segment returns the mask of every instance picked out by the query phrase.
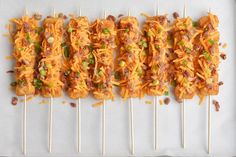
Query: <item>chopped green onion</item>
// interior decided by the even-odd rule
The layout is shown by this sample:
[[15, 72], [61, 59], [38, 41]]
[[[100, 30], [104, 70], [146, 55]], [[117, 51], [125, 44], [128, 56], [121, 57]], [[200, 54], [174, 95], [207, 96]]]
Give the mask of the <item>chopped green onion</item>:
[[186, 51], [188, 54], [191, 53], [192, 49], [187, 47], [186, 46]]
[[25, 81], [23, 80], [18, 80], [17, 84], [21, 86], [24, 85]]
[[121, 60], [119, 63], [120, 68], [121, 67], [124, 67], [126, 63], [124, 62], [126, 61]]
[[99, 76], [103, 76], [103, 74], [104, 74], [102, 70], [99, 70], [98, 73]]
[[143, 47], [146, 48], [147, 48], [147, 42], [146, 42], [143, 40], [141, 40], [141, 42], [140, 40], [138, 44]]
[[53, 68], [52, 67], [52, 65], [50, 64], [46, 64], [46, 67], [49, 69]]
[[88, 62], [84, 61], [83, 60], [82, 64], [85, 69], [87, 69], [89, 64]]
[[41, 71], [40, 69], [40, 75], [42, 76], [46, 76], [46, 72], [43, 68]]
[[198, 26], [198, 22], [197, 21], [193, 21], [192, 24], [193, 27], [197, 27]]
[[29, 32], [27, 32], [26, 35], [26, 40], [30, 43], [33, 41], [31, 40]]
[[48, 38], [47, 41], [50, 45], [51, 44], [54, 42], [54, 38], [52, 36]]
[[36, 33], [39, 34], [43, 31], [43, 28], [41, 27], [37, 27], [35, 30]]
[[22, 48], [18, 48], [19, 51], [23, 51], [25, 49], [21, 47]]
[[212, 45], [216, 44], [215, 43], [215, 40], [209, 39], [208, 42]]
[[67, 42], [63, 42], [61, 45], [61, 46], [64, 50], [64, 56], [67, 58], [69, 58], [70, 55], [70, 51], [69, 46], [65, 43]]
[[129, 31], [128, 27], [127, 29], [126, 27], [125, 32], [128, 33]]
[[166, 96], [170, 95], [169, 94], [169, 92], [167, 91], [163, 94]]
[[159, 80], [155, 80], [151, 83], [154, 85], [158, 85], [159, 84]]
[[34, 43], [35, 51], [38, 55], [41, 51], [41, 47], [39, 43], [36, 42]]
[[104, 34], [109, 34], [110, 32], [108, 28], [104, 28], [103, 31]]
[[116, 72], [115, 71], [114, 76], [116, 80], [120, 80], [120, 76], [121, 77], [119, 72]]
[[89, 45], [89, 52], [92, 52], [93, 50], [93, 45]]
[[149, 30], [147, 33], [148, 38], [149, 37], [153, 36], [152, 35], [152, 34]]
[[204, 57], [208, 60], [211, 60], [211, 58], [210, 54], [206, 51], [203, 52]]
[[185, 66], [186, 68], [187, 64], [187, 61], [185, 59], [182, 63], [184, 67]]
[[104, 44], [103, 42], [101, 48], [104, 49], [106, 48], [105, 42]]
[[67, 31], [68, 31], [70, 34], [73, 30], [70, 26]]
[[171, 83], [172, 86], [175, 87], [176, 87], [177, 83], [176, 84], [176, 80], [173, 80]]
[[36, 89], [41, 89], [43, 84], [41, 80], [39, 79], [34, 79], [33, 83]]
[[80, 77], [80, 72], [79, 71], [76, 73], [77, 77]]
[[184, 42], [181, 40], [178, 44], [182, 46], [184, 46]]
[[160, 48], [159, 45], [155, 45], [155, 48], [158, 49]]
[[100, 83], [97, 85], [99, 89], [101, 89], [105, 88], [104, 84], [102, 83]]

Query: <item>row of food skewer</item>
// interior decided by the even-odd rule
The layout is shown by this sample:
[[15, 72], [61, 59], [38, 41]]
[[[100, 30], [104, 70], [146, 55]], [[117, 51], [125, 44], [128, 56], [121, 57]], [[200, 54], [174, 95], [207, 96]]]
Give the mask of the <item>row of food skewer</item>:
[[[125, 99], [129, 99], [130, 119], [131, 153], [134, 153], [133, 103], [132, 98], [138, 97], [141, 98], [145, 94], [154, 96], [155, 108], [155, 140], [155, 148], [158, 148], [157, 121], [157, 97], [168, 93], [170, 84], [174, 85], [174, 92], [176, 99], [182, 103], [182, 137], [183, 147], [185, 147], [184, 130], [184, 103], [185, 99], [191, 99], [197, 94], [200, 98], [201, 103], [206, 96], [217, 95], [219, 91], [219, 82], [218, 69], [220, 61], [219, 42], [218, 17], [210, 12], [196, 21], [186, 16], [186, 10], [183, 18], [175, 15], [175, 19], [173, 23], [168, 20], [167, 15], [159, 15], [151, 16], [143, 14], [146, 19], [141, 30], [140, 25], [136, 17], [130, 16], [120, 16], [117, 21], [114, 16], [104, 13], [103, 18], [94, 20], [91, 24], [86, 16], [82, 16], [80, 10], [80, 15], [71, 15], [67, 25], [64, 24], [65, 15], [61, 14], [46, 17], [43, 21], [43, 26], [40, 27], [39, 22], [41, 19], [41, 15], [37, 14], [31, 17], [27, 14], [19, 18], [15, 18], [11, 20], [15, 27], [14, 31], [11, 31], [14, 49], [13, 54], [15, 61], [15, 87], [16, 95], [25, 97], [25, 108], [24, 121], [26, 121], [26, 96], [40, 93], [41, 96], [50, 98], [49, 123], [49, 152], [51, 152], [53, 98], [61, 96], [64, 88], [69, 97], [77, 101], [78, 113], [78, 122], [80, 122], [80, 99], [87, 97], [90, 91], [96, 99], [103, 100], [102, 112], [103, 114], [103, 140], [102, 151], [105, 155], [105, 100], [114, 100], [113, 86], [119, 86], [120, 96]], [[81, 151], [81, 146], [80, 123], [78, 123], [78, 150]], [[23, 152], [26, 153], [26, 130], [24, 130], [23, 148]], [[210, 153], [210, 139], [208, 139], [208, 150]]]

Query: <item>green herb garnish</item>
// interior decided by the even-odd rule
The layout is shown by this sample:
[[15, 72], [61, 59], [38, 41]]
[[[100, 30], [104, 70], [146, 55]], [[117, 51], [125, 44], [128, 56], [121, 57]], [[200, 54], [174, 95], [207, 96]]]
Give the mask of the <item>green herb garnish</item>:
[[146, 42], [143, 40], [141, 40], [141, 42], [140, 40], [138, 44], [143, 47], [146, 48], [147, 48], [147, 42]]
[[27, 32], [26, 35], [26, 39], [30, 44], [32, 42], [29, 32]]
[[108, 28], [104, 28], [103, 31], [104, 34], [109, 34], [110, 32]]
[[67, 32], [71, 33], [73, 30], [70, 26], [67, 31]]
[[210, 54], [206, 51], [203, 52], [204, 57], [208, 60], [211, 60], [211, 58]]
[[169, 94], [169, 92], [167, 91], [163, 94], [166, 96], [170, 95]]
[[126, 27], [125, 32], [128, 33], [129, 31], [128, 27], [127, 29]]
[[42, 69], [39, 71], [41, 76], [46, 76], [46, 71], [43, 69]]
[[215, 43], [215, 40], [211, 39], [209, 39], [208, 42], [212, 45], [216, 44]]
[[41, 47], [39, 43], [37, 42], [34, 43], [35, 51], [38, 55], [41, 51]]
[[193, 21], [192, 24], [193, 27], [197, 27], [198, 26], [198, 22], [197, 21]]
[[41, 89], [43, 84], [41, 80], [39, 79], [34, 79], [33, 83], [36, 89]]
[[79, 70], [76, 74], [77, 77], [80, 77], [80, 73]]
[[21, 86], [23, 86], [25, 82], [24, 80], [18, 80], [17, 84]]
[[119, 72], [115, 72], [114, 75], [114, 76], [116, 80], [120, 80], [121, 77]]
[[184, 46], [184, 42], [181, 40], [178, 44], [182, 46]]
[[173, 80], [171, 83], [172, 86], [175, 87], [176, 87], [177, 83], [176, 84], [176, 80]]

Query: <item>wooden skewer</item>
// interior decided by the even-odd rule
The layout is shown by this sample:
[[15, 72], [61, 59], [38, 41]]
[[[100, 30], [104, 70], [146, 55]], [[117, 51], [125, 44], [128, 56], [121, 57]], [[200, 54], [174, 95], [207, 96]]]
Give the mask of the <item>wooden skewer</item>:
[[[157, 150], [158, 146], [158, 140], [159, 142], [158, 137], [158, 129], [159, 131], [158, 126], [158, 96], [155, 96], [154, 99], [154, 149]], [[159, 15], [159, 0], [156, 1], [157, 4], [155, 6], [155, 16]]]
[[208, 154], [212, 153], [211, 152], [211, 97], [209, 94], [208, 99]]
[[[106, 107], [106, 102], [107, 101], [103, 100], [102, 111], [102, 155], [105, 155], [106, 149], [106, 123], [105, 119]], [[104, 10], [104, 16], [103, 14], [104, 17], [102, 18], [106, 19], [106, 10]]]
[[52, 128], [53, 124], [53, 98], [51, 95], [50, 99], [49, 110], [49, 121], [48, 125], [49, 123], [48, 130], [49, 128], [48, 133], [48, 150], [50, 154], [52, 151], [52, 140], [53, 126]]
[[[181, 116], [182, 130], [181, 128], [182, 136], [182, 147], [185, 148], [185, 99], [183, 99], [183, 101], [181, 105]], [[186, 18], [186, 4], [184, 4], [183, 18]]]
[[80, 98], [78, 98], [76, 102], [77, 110], [76, 109], [77, 113], [76, 111], [77, 121], [77, 150], [80, 154], [81, 150], [81, 111], [80, 102]]
[[[130, 123], [129, 121], [130, 129], [129, 127], [130, 131], [130, 148], [132, 156], [134, 153], [134, 129], [133, 114], [133, 98], [130, 98], [129, 101], [129, 119]], [[128, 16], [130, 16], [130, 8], [128, 11]]]
[[[22, 151], [25, 156], [26, 154], [27, 149], [26, 147], [27, 143], [26, 145], [27, 139], [27, 96], [25, 93], [24, 97], [24, 101], [23, 112], [23, 132], [22, 139], [23, 137], [22, 142]], [[24, 13], [25, 17], [26, 16], [28, 15], [28, 11], [27, 8], [25, 8]]]
[[[81, 150], [81, 105], [80, 98], [78, 98], [76, 102], [77, 109], [76, 112], [77, 110], [76, 114], [77, 118], [76, 117], [77, 121], [77, 150], [80, 154]], [[81, 7], [79, 7], [79, 16], [82, 16], [81, 9]]]
[[[53, 132], [53, 98], [54, 97], [50, 96], [49, 111], [49, 117], [47, 118], [49, 118], [48, 122], [49, 120], [48, 126], [49, 124], [48, 129], [48, 150], [50, 154], [52, 151], [52, 142], [53, 138], [52, 140]], [[55, 9], [54, 7], [53, 9], [53, 17], [54, 17], [56, 16]]]
[[[212, 96], [208, 95], [208, 154], [212, 153], [211, 152], [211, 97]], [[209, 13], [211, 13], [211, 8], [209, 8]]]
[[134, 153], [134, 129], [133, 114], [133, 98], [130, 98], [129, 101], [129, 111], [130, 119], [129, 117], [130, 121], [130, 137], [131, 151], [132, 156]]
[[23, 111], [24, 109], [23, 114], [23, 154], [26, 155], [26, 148], [27, 134], [27, 128], [26, 130], [27, 126], [26, 124], [27, 122], [27, 97], [28, 96], [24, 95], [24, 102]]
[[106, 111], [105, 113], [106, 109], [105, 111], [106, 107], [105, 109], [106, 102], [107, 101], [103, 100], [102, 111], [102, 155], [105, 155], [106, 149], [106, 128], [105, 123], [106, 125], [105, 117], [105, 115]]

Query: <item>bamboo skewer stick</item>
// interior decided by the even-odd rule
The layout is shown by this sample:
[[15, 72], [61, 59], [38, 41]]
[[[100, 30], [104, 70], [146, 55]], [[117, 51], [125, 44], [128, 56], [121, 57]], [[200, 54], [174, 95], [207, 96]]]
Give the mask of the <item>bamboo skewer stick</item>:
[[[25, 93], [24, 97], [24, 101], [23, 112], [23, 118], [22, 116], [23, 122], [23, 130], [22, 135], [23, 133], [22, 138], [22, 151], [24, 155], [26, 155], [27, 147], [26, 149], [27, 145], [26, 147], [27, 143], [26, 145], [27, 141], [27, 96]], [[25, 8], [24, 13], [25, 17], [26, 16], [28, 15], [28, 11], [27, 8]]]
[[105, 123], [106, 125], [105, 117], [106, 109], [105, 111], [106, 107], [105, 109], [106, 102], [107, 101], [103, 100], [102, 111], [102, 155], [105, 155], [106, 149], [106, 128]]
[[132, 156], [134, 153], [134, 129], [133, 114], [133, 100], [131, 97], [129, 100], [129, 108], [130, 122], [130, 137], [131, 151]]
[[[77, 110], [76, 114], [77, 118], [76, 117], [77, 121], [77, 150], [80, 154], [81, 150], [81, 102], [79, 97], [76, 102], [77, 109], [76, 112]], [[79, 16], [82, 16], [81, 9], [81, 7], [79, 7]]]
[[[52, 139], [53, 133], [53, 98], [54, 97], [50, 96], [49, 111], [49, 117], [47, 118], [49, 118], [48, 122], [49, 120], [48, 126], [49, 124], [48, 129], [48, 150], [50, 154], [52, 151], [52, 143], [53, 137]], [[55, 9], [53, 7], [53, 17], [56, 17]]]
[[49, 123], [48, 130], [49, 128], [48, 133], [48, 150], [50, 154], [52, 151], [52, 141], [53, 127], [52, 128], [53, 124], [53, 98], [51, 95], [50, 99], [49, 110], [49, 118], [48, 116], [49, 120]]
[[80, 102], [80, 98], [78, 98], [76, 102], [77, 109], [76, 112], [77, 110], [76, 114], [77, 118], [76, 117], [77, 121], [77, 150], [80, 154], [81, 150], [81, 111]]
[[[183, 99], [183, 101], [181, 105], [181, 121], [182, 125], [181, 123], [182, 127], [181, 131], [182, 133], [181, 132], [182, 136], [182, 147], [185, 148], [185, 99]], [[183, 17], [184, 18], [186, 18], [186, 4], [184, 4]]]
[[[158, 129], [159, 131], [158, 126], [158, 96], [155, 96], [154, 99], [154, 149], [157, 150], [158, 146], [158, 140], [159, 142], [158, 137]], [[157, 4], [155, 6], [155, 16], [159, 15], [159, 0], [156, 1]]]
[[[134, 129], [133, 114], [133, 100], [131, 97], [129, 100], [129, 122], [130, 120], [129, 124], [130, 128], [129, 126], [130, 132], [130, 147], [131, 153], [133, 156], [134, 152], [134, 140], [135, 142], [134, 137]], [[130, 16], [130, 8], [128, 11], [128, 16]]]
[[208, 154], [212, 153], [211, 152], [211, 97], [209, 94], [208, 99]]
[[27, 121], [27, 97], [28, 96], [24, 95], [24, 99], [23, 114], [23, 154], [26, 155], [26, 148], [27, 134], [27, 128], [26, 130], [27, 126], [27, 123], [26, 125]]
[[[208, 154], [212, 153], [211, 152], [211, 97], [212, 96], [208, 95]], [[209, 13], [211, 13], [211, 8], [209, 8]]]
[[[102, 111], [102, 155], [105, 155], [106, 151], [106, 120], [105, 122], [106, 118], [105, 116], [106, 114], [106, 101], [104, 98], [103, 102], [102, 109], [101, 113]], [[106, 10], [104, 10], [103, 18], [106, 19], [107, 14], [106, 16]]]

